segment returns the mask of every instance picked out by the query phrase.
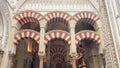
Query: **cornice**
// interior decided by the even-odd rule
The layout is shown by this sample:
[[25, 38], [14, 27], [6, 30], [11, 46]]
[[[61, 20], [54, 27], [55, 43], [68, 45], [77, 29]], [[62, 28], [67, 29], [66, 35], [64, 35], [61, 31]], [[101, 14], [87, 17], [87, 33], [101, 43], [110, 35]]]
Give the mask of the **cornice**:
[[28, 0], [28, 2], [27, 0], [23, 6], [22, 4], [22, 6], [19, 10], [19, 11], [26, 10], [30, 10], [41, 11], [45, 12], [43, 11], [60, 11], [58, 10], [65, 11], [75, 11], [73, 12], [78, 11], [83, 11], [81, 10], [90, 11], [95, 11], [95, 10], [91, 5], [89, 2], [90, 1], [84, 0], [51, 0], [53, 1], [49, 0]]

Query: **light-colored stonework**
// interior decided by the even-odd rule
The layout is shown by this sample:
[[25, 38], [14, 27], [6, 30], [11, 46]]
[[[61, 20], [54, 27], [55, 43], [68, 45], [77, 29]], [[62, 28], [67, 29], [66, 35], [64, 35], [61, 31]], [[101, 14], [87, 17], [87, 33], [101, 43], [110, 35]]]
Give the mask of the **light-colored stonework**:
[[[43, 63], [44, 59], [43, 59], [46, 54], [45, 49], [48, 42], [54, 39], [62, 39], [70, 45], [70, 54], [72, 58], [76, 57], [77, 52], [76, 45], [80, 44], [86, 45], [80, 42], [82, 41], [80, 40], [86, 39], [90, 39], [94, 40], [99, 47], [99, 54], [103, 57], [101, 58], [105, 59], [106, 65], [102, 65], [101, 67], [104, 66], [107, 68], [120, 68], [120, 60], [119, 62], [120, 55], [119, 51], [120, 43], [118, 40], [120, 40], [120, 35], [119, 31], [120, 25], [115, 23], [120, 23], [119, 18], [120, 14], [118, 8], [117, 3], [118, 5], [117, 0], [114, 1], [110, 0], [109, 1], [103, 0], [55, 0], [26, 0], [28, 1], [23, 0], [19, 1], [15, 0], [6, 1], [0, 0], [0, 12], [1, 16], [0, 27], [2, 24], [2, 28], [0, 30], [0, 52], [1, 50], [0, 59], [1, 68], [8, 68], [12, 67], [13, 63], [12, 64], [15, 54], [16, 56], [16, 48], [19, 43], [18, 41], [26, 37], [34, 39], [38, 44], [39, 46], [39, 51], [38, 53], [40, 61], [39, 62], [39, 68], [43, 68]], [[68, 22], [64, 22], [65, 26], [69, 27], [68, 32], [63, 30], [51, 30], [47, 32], [46, 31], [46, 30], [51, 23], [49, 23], [49, 19], [50, 20], [57, 17], [65, 19]], [[86, 30], [75, 33], [75, 26], [79, 20], [86, 22], [94, 27], [95, 31], [92, 31]], [[20, 28], [29, 22], [37, 22], [40, 26], [40, 31], [38, 32], [30, 29], [20, 30]], [[72, 68], [76, 68], [76, 64], [75, 60], [76, 59], [72, 59], [73, 63], [72, 64]], [[81, 20], [84, 18], [90, 18], [85, 20], [87, 21]], [[95, 63], [96, 61], [89, 60], [92, 62]], [[97, 67], [93, 64], [94, 68]], [[98, 63], [102, 63], [101, 59], [100, 62]], [[95, 49], [91, 50], [94, 51], [94, 50]]]

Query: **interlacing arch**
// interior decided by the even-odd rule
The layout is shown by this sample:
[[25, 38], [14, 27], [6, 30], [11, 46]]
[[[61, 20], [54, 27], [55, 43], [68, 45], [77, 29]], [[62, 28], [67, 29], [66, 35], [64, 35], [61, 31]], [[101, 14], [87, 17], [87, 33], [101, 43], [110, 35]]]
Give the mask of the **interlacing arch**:
[[41, 14], [33, 11], [25, 11], [21, 13], [20, 13], [15, 16], [15, 18], [19, 23], [21, 26], [27, 23], [32, 23], [30, 22], [35, 23], [39, 23], [40, 20], [42, 20], [42, 15], [39, 15]]
[[[64, 12], [57, 11], [57, 12], [51, 12], [51, 13], [49, 13], [45, 16], [46, 21], [50, 21], [51, 19], [54, 19], [56, 21], [64, 23], [67, 26], [69, 21], [71, 20], [71, 16], [68, 14]], [[48, 25], [50, 25], [51, 24], [51, 22], [48, 22]], [[66, 20], [64, 21], [64, 20]], [[55, 18], [55, 19], [54, 18]], [[62, 20], [63, 19], [63, 20]], [[66, 21], [66, 22], [65, 22]]]
[[84, 31], [78, 32], [75, 37], [76, 41], [76, 46], [80, 41], [80, 44], [82, 40], [86, 39], [90, 39], [96, 42], [96, 44], [100, 45], [99, 44], [101, 43], [100, 38], [100, 37], [96, 32], [88, 30], [86, 30]]
[[40, 38], [39, 33], [35, 31], [31, 30], [23, 30], [21, 31], [15, 35], [14, 39], [14, 43], [16, 46], [19, 42], [18, 41], [23, 38], [30, 38], [34, 39], [39, 45]]
[[76, 23], [80, 21], [80, 22], [84, 22], [89, 24], [93, 26], [95, 29], [96, 31], [97, 29], [100, 25], [100, 21], [99, 23], [100, 19], [96, 14], [89, 12], [81, 12], [77, 14], [72, 18], [76, 21]]
[[71, 40], [69, 33], [66, 32], [61, 30], [53, 30], [48, 32], [47, 32], [44, 39], [45, 39], [44, 44], [45, 45], [49, 42], [47, 41], [51, 41], [50, 40], [58, 38], [59, 40], [59, 38], [65, 40], [70, 46], [71, 42], [70, 40]]

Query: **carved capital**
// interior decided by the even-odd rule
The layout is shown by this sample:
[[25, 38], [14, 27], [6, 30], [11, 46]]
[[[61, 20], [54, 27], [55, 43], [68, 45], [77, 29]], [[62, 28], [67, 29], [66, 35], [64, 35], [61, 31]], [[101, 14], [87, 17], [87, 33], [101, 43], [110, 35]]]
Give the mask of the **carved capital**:
[[38, 54], [40, 56], [45, 56], [44, 52], [43, 51], [39, 51]]
[[73, 52], [70, 54], [71, 57], [75, 57], [77, 54], [77, 52]]

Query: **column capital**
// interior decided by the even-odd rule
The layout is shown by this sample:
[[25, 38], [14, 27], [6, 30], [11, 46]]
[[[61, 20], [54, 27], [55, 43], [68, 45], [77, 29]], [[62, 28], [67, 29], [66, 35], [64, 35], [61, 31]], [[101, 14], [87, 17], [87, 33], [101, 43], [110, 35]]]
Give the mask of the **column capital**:
[[72, 57], [76, 57], [77, 53], [78, 52], [73, 52], [69, 55]]
[[94, 30], [97, 30], [102, 27], [102, 23], [101, 20], [99, 20], [96, 22], [97, 23], [92, 26], [96, 29]]
[[38, 23], [40, 23], [40, 28], [45, 28], [46, 27], [47, 21], [43, 19], [44, 20], [42, 20]]
[[76, 22], [75, 20], [71, 20], [69, 21], [70, 27], [71, 28], [75, 28]]
[[39, 51], [38, 54], [40, 56], [45, 56], [45, 53], [43, 51]]

